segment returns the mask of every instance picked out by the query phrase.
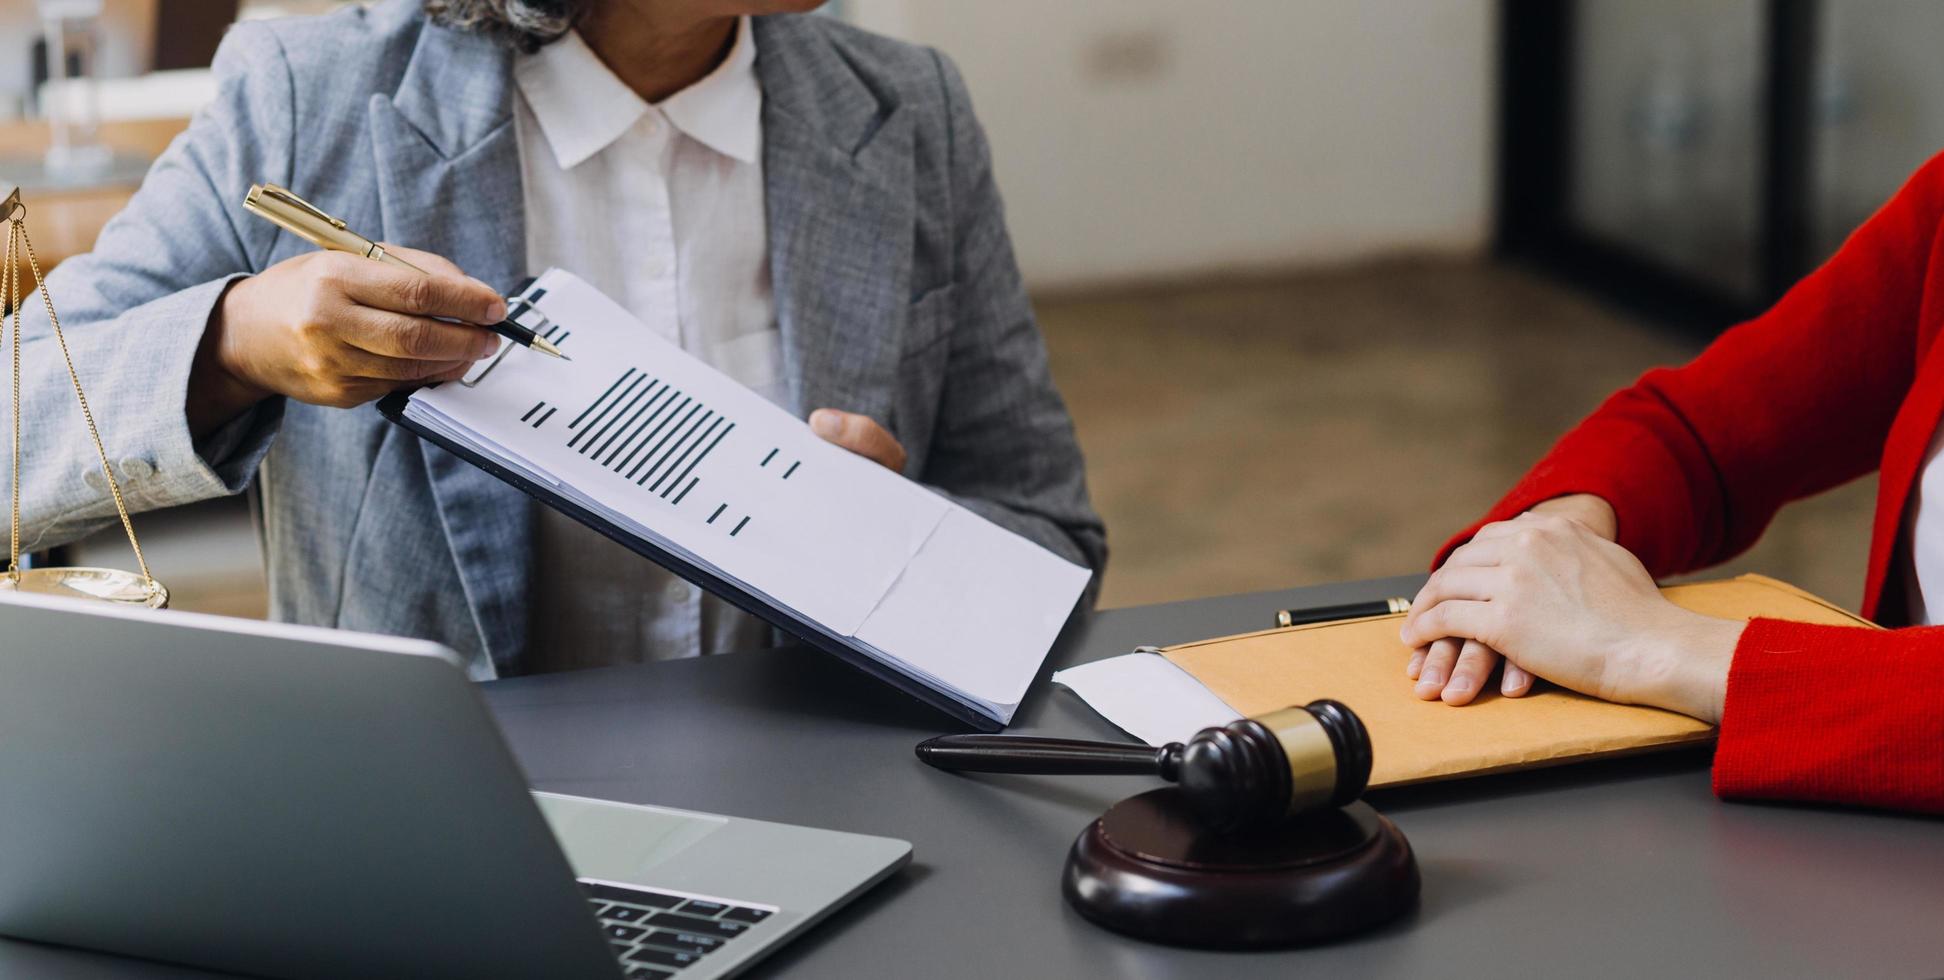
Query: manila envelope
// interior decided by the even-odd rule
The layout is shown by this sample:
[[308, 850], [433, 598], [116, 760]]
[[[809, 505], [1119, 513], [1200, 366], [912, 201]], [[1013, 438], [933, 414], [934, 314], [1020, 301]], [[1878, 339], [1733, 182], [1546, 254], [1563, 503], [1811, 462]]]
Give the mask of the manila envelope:
[[[1337, 699], [1359, 714], [1373, 742], [1372, 787], [1400, 785], [1634, 753], [1710, 741], [1716, 732], [1705, 723], [1666, 710], [1606, 702], [1541, 682], [1524, 698], [1505, 698], [1492, 686], [1470, 705], [1458, 707], [1417, 699], [1403, 670], [1409, 653], [1397, 639], [1402, 614], [1266, 631], [1175, 646], [1160, 652], [1242, 715], [1252, 716], [1321, 698]], [[1766, 618], [1875, 628], [1872, 624], [1826, 601], [1781, 582], [1754, 574], [1735, 579], [1665, 587], [1662, 592], [1674, 603], [1703, 614], [1732, 619]]]

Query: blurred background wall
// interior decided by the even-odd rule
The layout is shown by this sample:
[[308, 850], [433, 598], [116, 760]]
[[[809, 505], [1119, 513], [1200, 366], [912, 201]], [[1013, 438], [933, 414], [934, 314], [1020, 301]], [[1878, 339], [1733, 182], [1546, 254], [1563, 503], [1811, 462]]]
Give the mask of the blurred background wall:
[[[1485, 507], [1566, 429], [1609, 393], [1652, 366], [1683, 362], [1725, 327], [1759, 312], [1824, 257], [1944, 141], [1944, 4], [1921, 0], [1239, 0], [1197, 5], [1144, 0], [835, 0], [824, 13], [944, 50], [962, 70], [990, 139], [1011, 228], [1060, 385], [1071, 406], [1113, 552], [1101, 599], [1108, 606], [1412, 571]], [[111, 151], [103, 169], [47, 166], [61, 96], [49, 86], [41, 0], [0, 0], [0, 178], [27, 184], [37, 244], [51, 258], [79, 253], [139, 185], [143, 170], [214, 90], [206, 59], [229, 19], [328, 12], [339, 0], [44, 0], [88, 22], [61, 43], [99, 77], [94, 140]], [[137, 517], [153, 563], [186, 608], [259, 615], [264, 605], [258, 548], [241, 500]], [[1763, 570], [1850, 605], [1859, 599], [1872, 488], [1867, 480], [1786, 510], [1760, 546], [1722, 571]], [[127, 564], [113, 535], [67, 549], [61, 560]]]
[[1046, 3], [1029, 0], [849, 0], [844, 14], [865, 27], [942, 48], [961, 67], [990, 136], [1022, 267], [1035, 287], [1065, 287], [1343, 264], [1400, 253], [1480, 254], [1491, 236], [1495, 7], [1486, 0], [1376, 0], [1351, 4], [1294, 0], [1230, 0], [1214, 5], [1145, 0]]

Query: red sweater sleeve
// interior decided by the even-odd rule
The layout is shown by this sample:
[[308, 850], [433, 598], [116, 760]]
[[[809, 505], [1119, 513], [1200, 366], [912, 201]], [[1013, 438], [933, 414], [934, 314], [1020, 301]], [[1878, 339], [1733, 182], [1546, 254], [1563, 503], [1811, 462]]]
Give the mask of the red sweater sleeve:
[[1562, 439], [1480, 522], [1452, 539], [1438, 554], [1436, 565], [1484, 523], [1507, 519], [1547, 499], [1573, 493], [1594, 493], [1611, 502], [1618, 516], [1619, 537], [1657, 577], [1721, 563], [1751, 545], [1781, 505], [1875, 470], [1890, 427], [1915, 375], [1921, 303], [1927, 279], [1943, 282], [1944, 154], [1931, 160], [1825, 264], [1762, 316], [1727, 331], [1685, 367], [1649, 371], [1635, 385], [1616, 394]]
[[1714, 788], [1719, 796], [1829, 802], [1944, 813], [1944, 670], [1944, 626], [1885, 631], [1756, 619], [1745, 630], [1731, 666], [1714, 767]]

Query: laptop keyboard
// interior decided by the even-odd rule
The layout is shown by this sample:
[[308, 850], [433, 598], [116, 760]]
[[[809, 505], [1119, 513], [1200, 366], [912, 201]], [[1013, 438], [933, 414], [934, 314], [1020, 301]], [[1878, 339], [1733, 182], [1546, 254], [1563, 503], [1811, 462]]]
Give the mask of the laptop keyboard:
[[717, 952], [751, 927], [769, 917], [774, 910], [582, 880], [581, 885], [629, 979], [663, 980]]

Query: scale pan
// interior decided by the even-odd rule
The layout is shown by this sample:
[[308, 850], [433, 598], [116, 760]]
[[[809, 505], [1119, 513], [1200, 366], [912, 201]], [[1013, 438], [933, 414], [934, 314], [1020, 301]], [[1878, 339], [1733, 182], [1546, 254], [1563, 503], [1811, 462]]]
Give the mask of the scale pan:
[[22, 570], [12, 577], [0, 570], [0, 593], [13, 592], [83, 599], [110, 603], [126, 607], [143, 606], [156, 609], [167, 608], [169, 594], [161, 582], [152, 582], [135, 573], [122, 570], [90, 567], [48, 567]]

